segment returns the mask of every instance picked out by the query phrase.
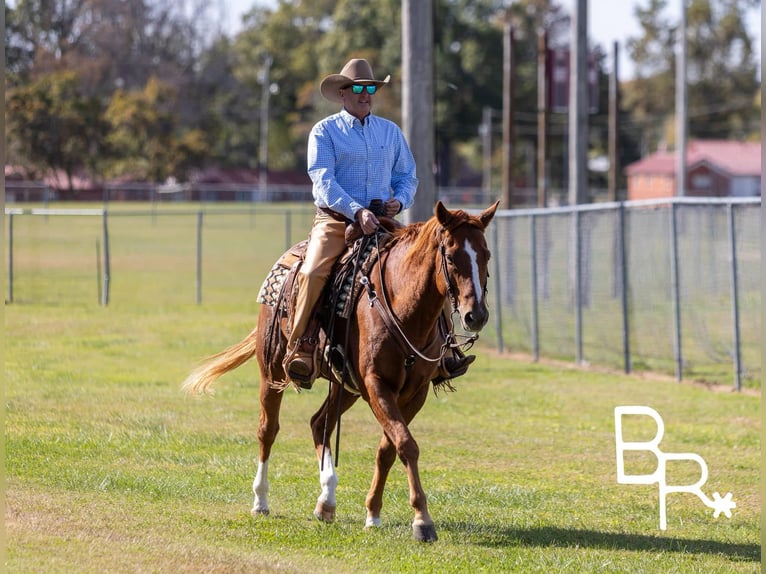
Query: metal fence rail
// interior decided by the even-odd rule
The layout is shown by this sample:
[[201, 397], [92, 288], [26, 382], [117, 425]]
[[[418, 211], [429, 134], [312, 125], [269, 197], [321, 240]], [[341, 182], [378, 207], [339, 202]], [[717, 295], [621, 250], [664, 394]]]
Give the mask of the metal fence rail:
[[[761, 284], [760, 279], [760, 199], [698, 199], [682, 198], [653, 201], [610, 203], [555, 208], [498, 211], [490, 230], [494, 265], [489, 293], [493, 319], [483, 335], [495, 340], [499, 349], [635, 371], [654, 371], [686, 378], [758, 386], [761, 372], [760, 353]], [[252, 300], [273, 261], [289, 246], [306, 237], [314, 212], [311, 207], [279, 207], [267, 204], [221, 208], [213, 204], [195, 209], [35, 209], [5, 208], [8, 234], [8, 302], [16, 300], [16, 285], [23, 301], [93, 300], [91, 288], [95, 261], [98, 303], [104, 305], [144, 298], [154, 301]], [[16, 251], [24, 255], [21, 267], [16, 265]]]

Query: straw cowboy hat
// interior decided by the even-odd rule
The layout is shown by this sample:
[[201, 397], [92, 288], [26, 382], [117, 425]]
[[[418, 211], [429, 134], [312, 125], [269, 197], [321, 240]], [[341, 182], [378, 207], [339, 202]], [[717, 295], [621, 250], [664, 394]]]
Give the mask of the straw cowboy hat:
[[381, 87], [389, 83], [390, 75], [387, 75], [384, 80], [375, 80], [371, 67], [367, 60], [363, 59], [351, 59], [345, 65], [339, 74], [331, 74], [323, 79], [320, 86], [320, 92], [326, 99], [337, 102], [343, 101], [339, 94], [339, 89], [354, 83], [367, 85], [372, 84]]

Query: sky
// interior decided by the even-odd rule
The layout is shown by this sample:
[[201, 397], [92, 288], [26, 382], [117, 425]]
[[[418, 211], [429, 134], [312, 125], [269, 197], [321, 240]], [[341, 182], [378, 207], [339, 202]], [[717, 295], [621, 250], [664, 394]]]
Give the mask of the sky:
[[[618, 0], [589, 0], [588, 9], [588, 33], [591, 40], [601, 45], [607, 54], [611, 57], [613, 41], [618, 41], [620, 57], [619, 68], [619, 77], [624, 80], [632, 78], [633, 71], [624, 42], [627, 37], [638, 37], [640, 30], [638, 22], [634, 15], [635, 6], [646, 2]], [[277, 0], [225, 0], [220, 3], [225, 7], [226, 28], [232, 32], [238, 30], [241, 24], [241, 15], [255, 5], [275, 7]], [[748, 18], [749, 31], [753, 35], [760, 61], [761, 43], [760, 9], [750, 11]], [[669, 21], [678, 20], [682, 0], [669, 0], [665, 15]], [[571, 12], [575, 4], [575, 0], [560, 0], [562, 5]]]

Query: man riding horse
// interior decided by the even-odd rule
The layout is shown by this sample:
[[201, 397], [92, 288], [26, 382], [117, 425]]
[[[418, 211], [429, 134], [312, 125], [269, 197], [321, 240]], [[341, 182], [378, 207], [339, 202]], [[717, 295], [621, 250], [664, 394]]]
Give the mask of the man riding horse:
[[[335, 262], [346, 248], [345, 237], [346, 226], [356, 221], [364, 234], [372, 234], [379, 226], [378, 216], [392, 217], [412, 205], [417, 185], [415, 162], [401, 129], [393, 122], [370, 113], [374, 94], [389, 82], [390, 75], [383, 80], [375, 80], [370, 64], [365, 59], [351, 59], [339, 73], [327, 76], [321, 81], [320, 92], [327, 100], [344, 104], [342, 110], [318, 122], [310, 132], [308, 144], [308, 173], [313, 183], [312, 192], [317, 208], [303, 262], [296, 277], [294, 304], [284, 364], [287, 380], [309, 389], [318, 375], [318, 356], [317, 339], [310, 325], [325, 286]], [[443, 359], [435, 382], [451, 379], [463, 374], [476, 357], [456, 351]]]

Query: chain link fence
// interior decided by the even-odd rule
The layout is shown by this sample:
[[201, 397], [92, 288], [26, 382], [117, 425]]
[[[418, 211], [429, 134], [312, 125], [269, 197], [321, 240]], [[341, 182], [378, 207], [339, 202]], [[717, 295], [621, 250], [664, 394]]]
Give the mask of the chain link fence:
[[[760, 253], [760, 198], [719, 200], [687, 199], [615, 203], [556, 208], [498, 211], [488, 235], [493, 254], [489, 291], [492, 319], [482, 334], [482, 343], [496, 344], [499, 350], [621, 369], [627, 372], [660, 372], [683, 378], [750, 387], [760, 387], [760, 326], [761, 308]], [[159, 204], [146, 211], [111, 202], [107, 208], [87, 209], [6, 208], [8, 302], [55, 304], [174, 304], [178, 302], [250, 305], [256, 310], [255, 295], [272, 264], [286, 248], [307, 236], [315, 210], [310, 204], [264, 204], [230, 207], [209, 203], [190, 210], [189, 204]]]
[[760, 386], [760, 345], [761, 289], [760, 274], [760, 198], [752, 199], [686, 199], [600, 204], [568, 208], [498, 211], [493, 232], [494, 277], [491, 292], [495, 321], [493, 327], [498, 349], [634, 371], [653, 371], [707, 382]]

